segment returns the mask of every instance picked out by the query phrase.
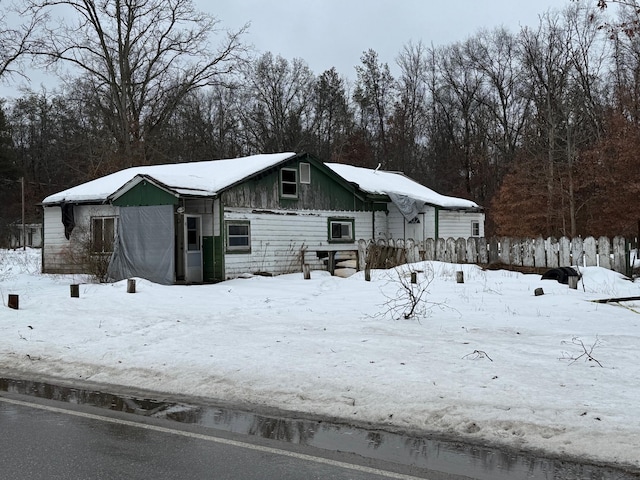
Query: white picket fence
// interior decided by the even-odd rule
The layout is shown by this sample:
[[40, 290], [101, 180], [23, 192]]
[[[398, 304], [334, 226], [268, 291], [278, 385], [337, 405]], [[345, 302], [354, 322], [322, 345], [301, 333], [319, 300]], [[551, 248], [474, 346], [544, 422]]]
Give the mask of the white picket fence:
[[[630, 276], [630, 243], [623, 236], [617, 236], [612, 239], [605, 237], [595, 238], [591, 236], [585, 238], [523, 238], [501, 237], [488, 239], [484, 238], [450, 238], [428, 239], [423, 242], [397, 240], [359, 241], [359, 268], [364, 269], [367, 265], [367, 261], [377, 260], [376, 265], [368, 265], [373, 268], [381, 268], [384, 261], [388, 265], [425, 260], [441, 261], [449, 263], [498, 264], [522, 267], [543, 268], [555, 268], [565, 266], [599, 266]], [[377, 252], [383, 251], [372, 256], [372, 244]]]

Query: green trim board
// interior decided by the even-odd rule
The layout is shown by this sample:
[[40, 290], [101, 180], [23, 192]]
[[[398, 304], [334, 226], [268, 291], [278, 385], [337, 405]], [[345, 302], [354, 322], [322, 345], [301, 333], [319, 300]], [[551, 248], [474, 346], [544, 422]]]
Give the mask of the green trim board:
[[327, 219], [328, 241], [330, 243], [353, 243], [355, 238], [355, 219], [350, 217], [330, 217]]

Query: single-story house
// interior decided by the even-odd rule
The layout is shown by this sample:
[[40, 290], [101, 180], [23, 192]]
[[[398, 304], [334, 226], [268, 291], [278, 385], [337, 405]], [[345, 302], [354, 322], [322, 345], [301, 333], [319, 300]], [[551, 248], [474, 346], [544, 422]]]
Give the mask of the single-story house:
[[40, 248], [42, 244], [42, 233], [43, 225], [40, 223], [28, 223], [22, 224], [19, 220], [9, 225], [9, 242], [10, 248], [17, 248], [25, 246], [35, 248]]
[[[220, 160], [129, 168], [49, 196], [43, 200], [44, 220], [43, 273], [83, 273], [94, 258], [108, 259], [108, 277], [114, 280], [135, 276], [165, 284], [215, 282], [250, 273], [280, 274], [302, 270], [303, 251], [318, 252], [315, 256], [307, 254], [303, 261], [313, 268], [323, 268], [322, 252], [353, 249], [359, 239], [400, 238], [430, 234], [466, 236], [483, 233], [484, 216], [477, 204], [466, 201], [451, 206], [447, 197], [438, 198], [437, 194], [399, 174], [362, 169], [343, 170], [341, 165], [324, 163], [309, 154], [279, 153]], [[364, 178], [373, 175], [399, 179], [397, 188], [381, 190]], [[449, 228], [449, 212], [464, 216], [464, 227]], [[480, 223], [475, 233], [465, 215], [470, 215]], [[417, 215], [407, 221], [407, 204], [416, 209]], [[402, 190], [401, 182], [406, 182], [407, 190]]]

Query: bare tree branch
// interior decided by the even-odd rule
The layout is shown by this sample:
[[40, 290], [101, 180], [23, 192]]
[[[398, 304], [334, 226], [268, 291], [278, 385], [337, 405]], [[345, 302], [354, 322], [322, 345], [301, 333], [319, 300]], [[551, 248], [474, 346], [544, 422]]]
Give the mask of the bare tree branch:
[[[41, 11], [37, 10], [33, 11], [31, 15], [22, 15], [23, 12], [18, 11], [16, 7], [0, 8], [0, 80], [5, 80], [15, 75], [17, 75], [26, 79], [27, 77], [21, 67], [21, 60], [38, 49], [39, 45], [35, 35], [39, 26], [44, 22], [45, 17]], [[25, 19], [23, 22], [15, 21], [18, 19]]]
[[[195, 10], [192, 0], [106, 0], [99, 2], [88, 0], [25, 0], [32, 11], [59, 12], [64, 18], [56, 23], [49, 23], [44, 31], [42, 45], [47, 45], [36, 52], [46, 65], [66, 65], [78, 70], [94, 91], [97, 104], [118, 145], [121, 162], [117, 169], [139, 163], [148, 163], [145, 146], [155, 131], [163, 125], [186, 95], [195, 90], [224, 82], [224, 77], [235, 70], [244, 57], [245, 50], [241, 42], [248, 25], [234, 32], [222, 32], [215, 17]], [[222, 39], [216, 48], [211, 45], [212, 38], [221, 34]]]

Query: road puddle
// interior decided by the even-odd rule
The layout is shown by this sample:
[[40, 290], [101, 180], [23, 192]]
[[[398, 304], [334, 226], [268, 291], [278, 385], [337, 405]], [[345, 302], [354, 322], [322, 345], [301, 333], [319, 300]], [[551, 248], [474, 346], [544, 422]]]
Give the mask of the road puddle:
[[409, 436], [378, 430], [371, 430], [327, 422], [292, 418], [278, 418], [225, 408], [173, 403], [55, 385], [43, 382], [0, 378], [0, 391], [3, 391], [147, 416], [152, 416], [224, 431], [255, 436], [333, 451], [348, 452], [374, 459], [480, 480], [561, 480], [640, 480], [640, 473], [627, 472], [618, 469], [545, 458], [534, 457], [523, 453], [507, 452], [479, 446], [430, 438]]

